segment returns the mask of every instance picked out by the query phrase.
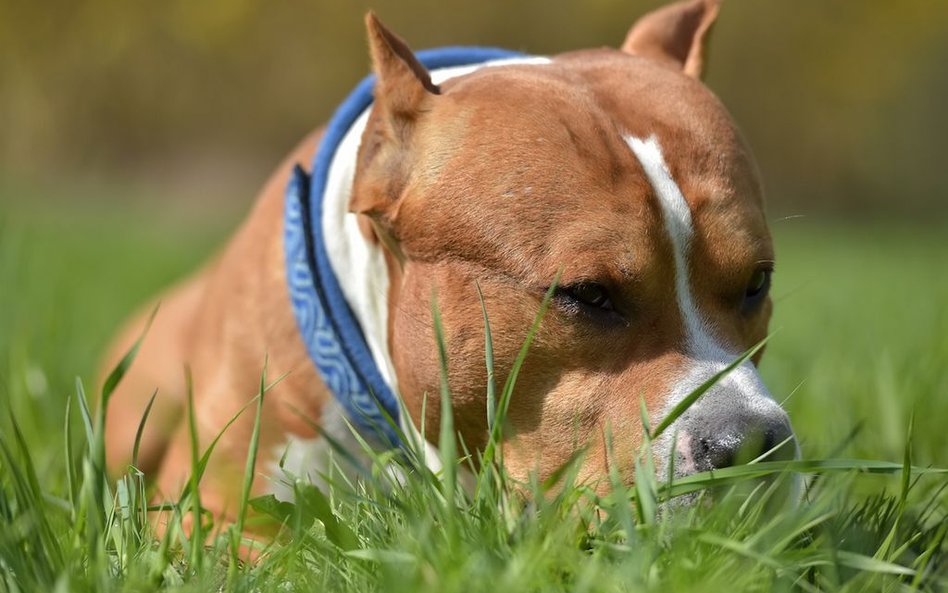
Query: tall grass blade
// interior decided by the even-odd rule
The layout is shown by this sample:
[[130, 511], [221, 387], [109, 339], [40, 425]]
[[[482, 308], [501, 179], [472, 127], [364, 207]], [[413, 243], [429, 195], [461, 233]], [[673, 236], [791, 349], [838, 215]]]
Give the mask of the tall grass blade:
[[[611, 426], [607, 425], [602, 436], [604, 449], [606, 453], [607, 473], [613, 496], [608, 497], [609, 503], [606, 509], [612, 519], [617, 522], [625, 534], [628, 541], [634, 540], [636, 534], [635, 526], [636, 522], [632, 512], [632, 508], [623, 497], [613, 495], [622, 492], [625, 488], [619, 472], [618, 462], [616, 458], [611, 430]], [[634, 507], [640, 523], [644, 523], [644, 517], [640, 506], [636, 503]], [[636, 499], [638, 491], [633, 489]]]
[[[676, 480], [669, 486], [662, 488], [662, 494], [669, 497], [675, 497], [709, 488], [733, 484], [738, 482], [786, 472], [809, 473], [852, 472], [879, 474], [896, 474], [903, 470], [902, 463], [869, 460], [847, 459], [828, 459], [824, 460], [803, 460], [762, 462], [751, 465], [741, 465], [717, 469], [707, 472], [696, 473]], [[919, 475], [939, 475], [948, 474], [948, 468], [924, 468], [915, 466], [911, 468], [911, 473]]]
[[10, 423], [20, 462], [10, 449], [4, 439], [0, 439], [0, 446], [13, 477], [13, 485], [19, 495], [19, 499], [26, 505], [26, 509], [37, 533], [38, 539], [36, 552], [44, 557], [48, 570], [54, 573], [62, 569], [64, 562], [63, 554], [55, 533], [48, 519], [49, 513], [31, 454], [28, 446], [12, 410], [8, 410]]
[[455, 434], [453, 412], [448, 375], [447, 348], [445, 342], [444, 331], [439, 310], [437, 304], [436, 295], [432, 293], [432, 317], [439, 358], [440, 374], [440, 425], [439, 444], [442, 466], [443, 494], [448, 517], [453, 516], [455, 494], [457, 487], [457, 438]]
[[86, 438], [86, 447], [90, 455], [92, 454], [95, 441], [94, 419], [81, 381], [77, 376], [75, 383], [76, 396], [79, 403], [80, 415], [83, 422]]
[[192, 469], [187, 494], [193, 523], [190, 536], [190, 562], [199, 574], [203, 569], [203, 565], [205, 537], [203, 531], [203, 510], [199, 486], [203, 471], [199, 456], [200, 448], [194, 402], [193, 381], [190, 367], [185, 367], [185, 376], [188, 431]]
[[137, 428], [133, 448], [132, 461], [132, 465], [137, 468], [139, 466], [138, 461], [141, 441], [143, 436], [144, 429], [159, 390], [155, 389], [150, 398], [141, 418]]
[[911, 482], [912, 454], [912, 444], [915, 421], [915, 412], [913, 408], [911, 413], [906, 438], [904, 449], [899, 504], [899, 514], [901, 515], [906, 506]]
[[653, 460], [653, 455], [649, 433], [649, 419], [644, 399], [640, 397], [640, 418], [642, 429], [643, 440], [640, 452], [634, 454], [634, 463], [636, 499], [636, 506], [640, 522], [645, 525], [651, 525], [655, 523], [657, 514], [658, 485]]
[[102, 386], [99, 407], [102, 412], [101, 416], [104, 418], [105, 411], [107, 408], [109, 400], [115, 389], [130, 367], [136, 357], [139, 350], [157, 314], [160, 307], [160, 302], [152, 310], [141, 333], [131, 347], [117, 364], [110, 372]]
[[253, 427], [247, 454], [238, 510], [235, 526], [231, 530], [231, 560], [229, 568], [228, 580], [232, 583], [237, 574], [237, 570], [240, 551], [240, 543], [243, 532], [248, 509], [248, 503], [254, 478], [259, 446], [261, 423], [266, 387], [266, 378], [269, 359], [265, 359], [260, 381]]
[[97, 563], [101, 544], [101, 536], [106, 526], [106, 506], [111, 499], [104, 467], [104, 442], [102, 433], [104, 429], [104, 412], [97, 411], [93, 419], [81, 379], [77, 377], [75, 381], [76, 393], [87, 436], [86, 452], [82, 457], [82, 478], [79, 497], [79, 511], [76, 523], [85, 527], [85, 538], [90, 544], [90, 555]]
[[72, 397], [67, 397], [65, 402], [64, 437], [64, 457], [67, 492], [71, 508], [71, 519], [75, 521], [78, 508], [78, 493], [77, 478], [75, 474], [76, 469], [74, 465], [73, 439], [71, 421], [72, 401]]
[[914, 410], [910, 418], [903, 455], [903, 461], [901, 470], [899, 500], [895, 518], [887, 535], [873, 555], [873, 559], [880, 560], [887, 558], [897, 558], [900, 552], [897, 550], [890, 555], [889, 551], [896, 540], [901, 524], [903, 514], [905, 510], [910, 489], [912, 473], [912, 435], [914, 428]]
[[487, 413], [488, 431], [492, 432], [496, 414], [496, 380], [494, 366], [494, 362], [493, 343], [489, 319], [485, 301], [479, 284], [475, 284], [484, 319], [485, 341], [485, 361], [487, 373], [487, 388], [486, 392], [487, 404]]
[[889, 562], [887, 562], [860, 554], [843, 550], [837, 550], [836, 555], [839, 562], [845, 566], [867, 572], [905, 576], [913, 576], [916, 574], [913, 569]]
[[483, 463], [492, 464], [502, 438], [503, 425], [506, 420], [512, 394], [521, 369], [534, 338], [539, 329], [540, 324], [549, 307], [558, 285], [561, 273], [558, 271], [542, 300], [538, 311], [514, 362], [503, 387], [483, 457]]

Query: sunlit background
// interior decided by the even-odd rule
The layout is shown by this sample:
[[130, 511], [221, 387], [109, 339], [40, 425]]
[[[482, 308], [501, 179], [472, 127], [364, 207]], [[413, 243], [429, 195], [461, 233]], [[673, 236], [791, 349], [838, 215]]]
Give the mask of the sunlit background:
[[[143, 194], [159, 208], [171, 201], [185, 201], [197, 212], [242, 210], [278, 160], [306, 131], [320, 124], [368, 67], [361, 17], [371, 7], [415, 48], [454, 44], [494, 45], [541, 54], [620, 43], [636, 16], [661, 3], [641, 0], [539, 1], [398, 0], [354, 1], [173, 0], [165, 2], [98, 0], [39, 2], [1, 0], [0, 5], [0, 178], [23, 189], [41, 186], [54, 199], [69, 200], [78, 189], [95, 189], [105, 201]], [[948, 3], [928, 0], [861, 0], [854, 2], [818, 0], [733, 0], [726, 2], [712, 39], [708, 82], [733, 113], [756, 152], [765, 177], [772, 215], [844, 216], [848, 218], [892, 216], [929, 220], [948, 211], [948, 117]]]

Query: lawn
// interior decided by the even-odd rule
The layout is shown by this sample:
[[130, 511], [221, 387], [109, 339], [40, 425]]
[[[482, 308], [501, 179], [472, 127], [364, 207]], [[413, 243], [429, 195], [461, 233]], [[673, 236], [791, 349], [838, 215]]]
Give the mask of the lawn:
[[[773, 393], [785, 403], [800, 439], [804, 459], [858, 459], [894, 462], [896, 470], [887, 476], [855, 471], [818, 471], [807, 500], [795, 509], [769, 510], [766, 490], [744, 481], [717, 504], [673, 513], [650, 512], [648, 482], [630, 494], [640, 504], [626, 505], [622, 496], [593, 500], [574, 485], [548, 492], [525, 506], [485, 485], [473, 501], [445, 486], [439, 476], [410, 475], [406, 485], [392, 492], [369, 481], [358, 495], [335, 492], [328, 507], [319, 493], [304, 491], [308, 504], [270, 509], [288, 518], [286, 534], [258, 564], [235, 562], [226, 535], [208, 548], [174, 540], [166, 547], [142, 535], [133, 488], [122, 493], [122, 513], [113, 514], [108, 493], [88, 456], [76, 378], [90, 394], [96, 389], [96, 360], [105, 341], [125, 315], [153, 291], [197, 265], [226, 235], [240, 215], [196, 219], [152, 211], [157, 201], [46, 200], [5, 186], [0, 192], [0, 486], [0, 590], [182, 590], [533, 591], [944, 590], [948, 585], [948, 477], [944, 474], [904, 474], [900, 468], [909, 453], [912, 466], [948, 468], [948, 246], [946, 225], [858, 224], [796, 218], [772, 222], [778, 253], [774, 285], [776, 310], [762, 372]], [[65, 415], [70, 400], [70, 447], [66, 448]]]

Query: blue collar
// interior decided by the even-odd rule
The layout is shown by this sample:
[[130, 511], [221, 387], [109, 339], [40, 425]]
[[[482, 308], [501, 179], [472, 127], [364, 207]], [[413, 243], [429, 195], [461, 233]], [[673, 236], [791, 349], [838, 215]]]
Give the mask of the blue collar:
[[[352, 424], [367, 436], [375, 436], [384, 446], [400, 446], [400, 406], [398, 397], [384, 379], [371, 353], [362, 329], [343, 293], [326, 251], [322, 221], [324, 196], [331, 162], [342, 139], [358, 117], [371, 106], [374, 75], [364, 78], [340, 106], [328, 124], [314, 159], [311, 177], [298, 164], [294, 169], [287, 187], [284, 218], [284, 243], [287, 279], [292, 309], [309, 355], [326, 385], [343, 408]], [[417, 57], [429, 69], [478, 64], [492, 60], [517, 57], [523, 54], [502, 49], [469, 47], [447, 47], [418, 52]]]

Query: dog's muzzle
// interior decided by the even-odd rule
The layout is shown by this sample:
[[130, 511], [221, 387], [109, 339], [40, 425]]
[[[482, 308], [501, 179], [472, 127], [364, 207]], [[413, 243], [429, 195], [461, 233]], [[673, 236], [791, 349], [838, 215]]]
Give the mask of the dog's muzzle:
[[763, 461], [791, 460], [796, 456], [797, 446], [788, 416], [777, 403], [767, 397], [756, 397], [749, 401], [743, 397], [736, 405], [732, 398], [719, 397], [707, 402], [682, 418], [677, 451], [683, 470], [688, 473], [708, 471], [758, 460]]
[[[667, 476], [673, 465], [673, 471], [676, 477], [757, 461], [771, 461], [792, 460], [798, 456], [798, 446], [788, 415], [772, 397], [761, 380], [754, 366], [748, 361], [736, 368], [705, 393], [690, 409], [677, 419], [656, 444], [659, 465]], [[676, 386], [675, 400], [679, 400], [721, 369], [724, 363], [697, 364]]]

